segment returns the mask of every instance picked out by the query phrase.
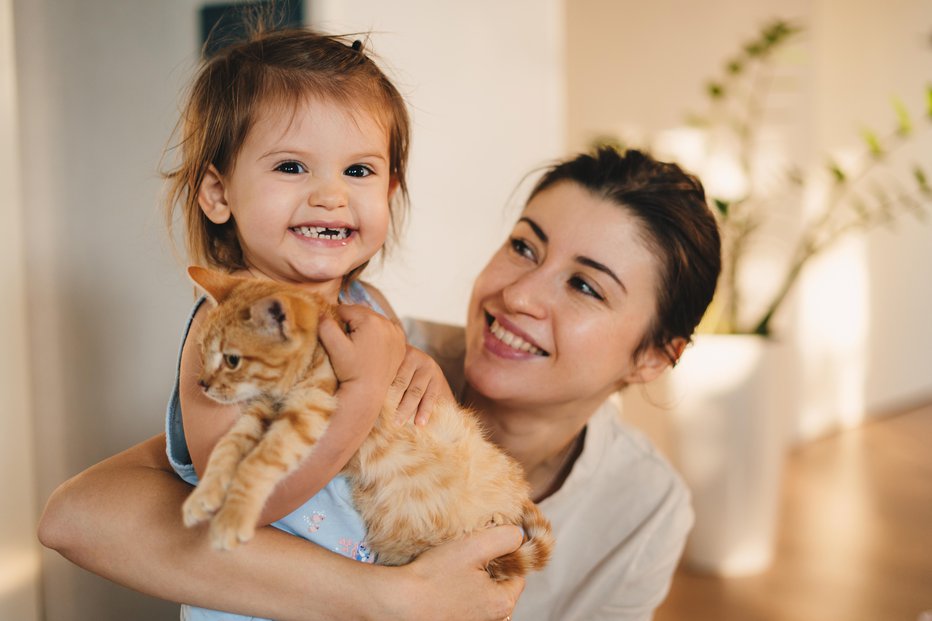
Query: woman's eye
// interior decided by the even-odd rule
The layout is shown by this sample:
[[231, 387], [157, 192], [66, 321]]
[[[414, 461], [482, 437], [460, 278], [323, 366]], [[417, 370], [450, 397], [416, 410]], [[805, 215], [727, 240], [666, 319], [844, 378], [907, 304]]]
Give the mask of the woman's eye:
[[587, 282], [582, 278], [577, 276], [571, 278], [569, 282], [570, 286], [581, 293], [592, 297], [600, 301], [604, 301], [604, 297], [598, 292]]
[[307, 170], [301, 163], [293, 161], [287, 161], [289, 162], [284, 162], [278, 165], [275, 169], [277, 171], [288, 174], [299, 174], [306, 173]]
[[345, 175], [359, 178], [366, 177], [373, 174], [373, 170], [369, 167], [361, 164], [357, 164], [351, 166], [344, 171]]
[[235, 370], [239, 365], [241, 361], [241, 357], [239, 355], [231, 354], [227, 354], [223, 357], [225, 365], [232, 370]]
[[533, 250], [525, 241], [519, 238], [511, 238], [509, 242], [512, 250], [513, 251], [520, 256], [533, 260], [535, 257]]

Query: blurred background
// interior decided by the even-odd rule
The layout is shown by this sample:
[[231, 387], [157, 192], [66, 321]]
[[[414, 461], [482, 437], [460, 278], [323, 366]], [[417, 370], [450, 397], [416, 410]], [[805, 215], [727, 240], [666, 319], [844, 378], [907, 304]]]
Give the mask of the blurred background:
[[[306, 0], [302, 21], [330, 33], [360, 33], [407, 98], [415, 120], [410, 180], [413, 207], [402, 243], [383, 266], [367, 273], [403, 315], [461, 324], [472, 279], [506, 234], [523, 198], [529, 171], [603, 140], [652, 148], [700, 173], [715, 196], [735, 197], [753, 181], [765, 195], [789, 169], [806, 176], [797, 200], [764, 202], [777, 224], [760, 236], [748, 275], [751, 307], [771, 294], [767, 284], [826, 187], [819, 174], [845, 168], [889, 130], [903, 139], [896, 156], [869, 162], [909, 196], [916, 161], [932, 169], [928, 90], [932, 77], [932, 4], [926, 0], [710, 0], [700, 3], [683, 0], [478, 0], [467, 2], [412, 0]], [[0, 263], [2, 271], [0, 401], [4, 433], [0, 434], [0, 620], [174, 619], [176, 607], [119, 588], [39, 549], [33, 529], [46, 499], [59, 483], [96, 462], [161, 431], [182, 327], [194, 295], [162, 224], [160, 162], [177, 117], [181, 92], [200, 58], [202, 0], [0, 0]], [[851, 453], [849, 437], [917, 410], [921, 421], [881, 450], [859, 441], [853, 445], [896, 459], [903, 440], [920, 456], [884, 476], [909, 483], [905, 501], [878, 510], [896, 517], [932, 524], [928, 408], [932, 401], [932, 286], [932, 224], [904, 213], [877, 227], [858, 229], [809, 262], [773, 323], [773, 339], [782, 345], [785, 404], [774, 434], [780, 452], [789, 455], [788, 476], [776, 478], [780, 507], [808, 502], [835, 484], [818, 462], [802, 471], [796, 458], [837, 439]], [[758, 603], [753, 614], [740, 611], [742, 577], [698, 582], [678, 572], [666, 619], [913, 619], [932, 604], [932, 542], [882, 538], [887, 547], [926, 551], [881, 568], [911, 586], [905, 597], [879, 587], [877, 606], [901, 606], [893, 616], [861, 616], [835, 603], [851, 599], [860, 582], [809, 583], [807, 588], [839, 615], [819, 617]], [[773, 81], [754, 156], [752, 181], [737, 154], [696, 151], [696, 120], [710, 104], [710, 84], [728, 74], [728, 62], [777, 19], [800, 29], [769, 58]], [[678, 402], [662, 383], [625, 399], [624, 412], [677, 461], [673, 412]], [[865, 536], [847, 520], [851, 507], [834, 508], [830, 525], [847, 524], [853, 541]], [[835, 462], [841, 478], [863, 474], [864, 462]], [[792, 576], [786, 576], [779, 599], [793, 599]], [[680, 583], [717, 596], [691, 599]], [[785, 495], [789, 482], [813, 496]], [[805, 528], [798, 513], [780, 522]]]

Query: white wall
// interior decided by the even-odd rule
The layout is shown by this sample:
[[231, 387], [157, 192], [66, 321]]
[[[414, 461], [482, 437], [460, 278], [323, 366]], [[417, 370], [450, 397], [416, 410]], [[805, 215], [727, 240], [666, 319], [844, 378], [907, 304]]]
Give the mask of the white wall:
[[[13, 0], [17, 50], [30, 330], [34, 375], [33, 390], [39, 506], [58, 483], [97, 461], [161, 430], [180, 334], [192, 294], [165, 242], [158, 203], [162, 186], [157, 174], [159, 159], [175, 120], [179, 90], [188, 78], [198, 50], [196, 0]], [[457, 3], [342, 1], [311, 2], [312, 20], [331, 31], [373, 30], [371, 48], [392, 68], [414, 109], [415, 126], [410, 184], [414, 203], [404, 249], [384, 275], [374, 274], [400, 313], [456, 321], [463, 312], [472, 275], [503, 238], [510, 216], [503, 212], [518, 179], [531, 168], [563, 153], [561, 2], [557, 0]], [[176, 608], [117, 587], [75, 568], [48, 551], [43, 558], [45, 615], [49, 621], [171, 618]]]
[[397, 2], [332, 0], [316, 3], [312, 21], [329, 32], [371, 32], [372, 50], [385, 59], [412, 108], [414, 133], [411, 161], [411, 218], [399, 252], [393, 254], [383, 270], [375, 270], [368, 276], [381, 287], [400, 315], [463, 323], [472, 279], [503, 240], [515, 216], [511, 194], [526, 173], [564, 154], [564, 58], [562, 1], [554, 0], [485, 0], [470, 2]]
[[[596, 134], [617, 133], [642, 140], [664, 129], [682, 125], [687, 112], [702, 110], [704, 83], [716, 75], [732, 53], [765, 23], [776, 17], [798, 21], [806, 30], [801, 40], [786, 57], [781, 105], [771, 121], [785, 138], [783, 145], [792, 161], [819, 167], [830, 153], [847, 153], [859, 147], [861, 126], [871, 127], [884, 134], [895, 126], [890, 99], [897, 94], [907, 103], [925, 133], [912, 155], [932, 169], [932, 139], [928, 121], [921, 121], [924, 90], [932, 77], [931, 4], [922, 0], [900, 0], [882, 5], [871, 1], [805, 0], [749, 2], [722, 0], [701, 3], [577, 0], [567, 4], [568, 38], [568, 143], [575, 148], [585, 146]], [[932, 224], [905, 217], [892, 231], [882, 229], [851, 240], [811, 265], [774, 328], [795, 345], [801, 405], [787, 416], [792, 438], [802, 441], [860, 421], [865, 413], [882, 414], [932, 399], [932, 374], [923, 354], [932, 347], [932, 291], [927, 284], [932, 263]], [[761, 239], [768, 252], [786, 244], [784, 231], [770, 231]], [[785, 205], [777, 218], [792, 222], [804, 210], [801, 205]]]

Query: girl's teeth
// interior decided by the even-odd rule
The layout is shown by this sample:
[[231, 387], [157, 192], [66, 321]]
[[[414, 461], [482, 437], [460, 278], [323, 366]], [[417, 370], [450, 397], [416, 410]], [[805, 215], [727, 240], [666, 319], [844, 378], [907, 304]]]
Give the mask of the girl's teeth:
[[350, 230], [345, 228], [311, 227], [307, 226], [300, 226], [293, 229], [304, 237], [324, 239], [334, 239], [336, 240], [349, 238]]
[[499, 340], [508, 346], [518, 350], [530, 353], [536, 355], [540, 355], [544, 354], [543, 350], [539, 349], [518, 336], [502, 327], [497, 321], [493, 321], [490, 327], [491, 333]]

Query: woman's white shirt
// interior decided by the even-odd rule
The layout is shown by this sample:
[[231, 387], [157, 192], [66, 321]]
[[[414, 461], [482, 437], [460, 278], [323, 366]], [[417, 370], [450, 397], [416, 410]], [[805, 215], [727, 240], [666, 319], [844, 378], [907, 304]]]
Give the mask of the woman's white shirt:
[[[616, 408], [607, 401], [588, 422], [583, 450], [562, 488], [538, 505], [553, 525], [556, 544], [551, 562], [542, 571], [531, 573], [513, 616], [514, 621], [605, 621], [647, 621], [665, 597], [693, 522], [689, 491], [679, 476], [642, 433], [620, 421]], [[409, 341], [435, 358], [455, 388], [462, 383], [463, 337], [462, 329], [418, 320], [405, 320]]]

